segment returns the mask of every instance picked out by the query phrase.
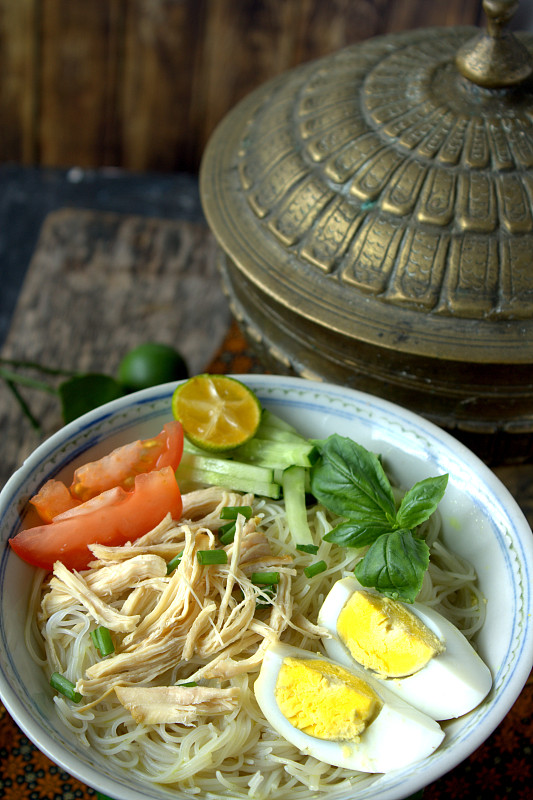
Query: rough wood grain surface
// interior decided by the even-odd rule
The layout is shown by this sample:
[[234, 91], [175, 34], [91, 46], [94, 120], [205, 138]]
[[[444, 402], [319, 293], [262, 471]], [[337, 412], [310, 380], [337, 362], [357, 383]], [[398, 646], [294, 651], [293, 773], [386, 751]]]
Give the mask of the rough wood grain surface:
[[[46, 219], [19, 300], [8, 336], [1, 354], [5, 358], [33, 361], [46, 366], [114, 374], [121, 358], [129, 349], [145, 341], [159, 341], [172, 344], [184, 355], [192, 374], [204, 369], [219, 347], [230, 324], [231, 316], [220, 286], [215, 264], [216, 244], [205, 225], [183, 221], [170, 221], [91, 211], [65, 209], [51, 214]], [[32, 389], [22, 388], [21, 392], [43, 427], [41, 433], [35, 431], [21, 412], [20, 406], [4, 382], [0, 380], [0, 427], [3, 443], [0, 465], [0, 488], [14, 469], [37, 444], [61, 425], [60, 408], [56, 396]]]
[[196, 170], [212, 128], [242, 97], [267, 80], [299, 64], [377, 35], [422, 27], [478, 24], [482, 21], [481, 0], [287, 0], [39, 0], [0, 0], [0, 160], [52, 166], [119, 166], [135, 170]]

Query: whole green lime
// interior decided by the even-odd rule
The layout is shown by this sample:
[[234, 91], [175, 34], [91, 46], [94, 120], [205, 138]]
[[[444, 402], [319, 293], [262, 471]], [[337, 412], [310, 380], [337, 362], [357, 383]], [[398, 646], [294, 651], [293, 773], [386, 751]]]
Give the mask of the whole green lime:
[[184, 358], [176, 349], [169, 345], [155, 342], [147, 342], [136, 347], [127, 353], [121, 361], [118, 368], [117, 377], [118, 381], [128, 393], [161, 384], [189, 377], [188, 368]]

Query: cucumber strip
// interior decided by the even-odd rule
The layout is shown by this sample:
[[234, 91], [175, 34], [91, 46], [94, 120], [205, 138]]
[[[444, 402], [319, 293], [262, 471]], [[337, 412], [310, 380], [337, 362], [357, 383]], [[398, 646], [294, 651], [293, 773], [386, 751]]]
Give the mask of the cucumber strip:
[[282, 477], [282, 482], [287, 520], [292, 539], [295, 545], [306, 544], [311, 545], [315, 543], [308, 523], [305, 496], [306, 471], [303, 467], [297, 466], [292, 466], [284, 471]]
[[[203, 456], [209, 458], [214, 458], [214, 456], [208, 451], [197, 446], [184, 437], [183, 449], [184, 453], [188, 453]], [[216, 459], [218, 460], [220, 459], [225, 460], [229, 457], [225, 453], [219, 454], [217, 452]], [[231, 450], [226, 452], [232, 452]]]
[[[310, 471], [308, 468], [304, 468], [304, 488], [306, 494], [311, 494], [311, 484]], [[287, 468], [283, 469], [275, 468], [273, 471], [273, 480], [281, 485], [282, 485], [283, 481], [283, 474]]]
[[[271, 469], [274, 463], [278, 468], [282, 469], [296, 462], [289, 460], [293, 451], [302, 466], [311, 466], [307, 458], [314, 463], [318, 455], [318, 450], [314, 443], [305, 438], [289, 425], [269, 412], [264, 410], [262, 420], [256, 433], [250, 441], [238, 448], [222, 453], [217, 453], [216, 457], [222, 459], [235, 459], [245, 461], [249, 460], [262, 465], [267, 459], [262, 457], [262, 450], [267, 456], [271, 447], [273, 456], [269, 460], [273, 464], [267, 463], [263, 464]], [[213, 457], [212, 453], [195, 445], [185, 437], [183, 451], [207, 457]], [[289, 454], [284, 456], [284, 450]]]
[[227, 459], [184, 452], [182, 459], [178, 468], [178, 473], [181, 468], [195, 469], [199, 469], [217, 473], [227, 475], [231, 478], [237, 478], [245, 477], [248, 479], [266, 483], [273, 482], [273, 469], [246, 463], [239, 460]]
[[294, 465], [305, 467], [311, 467], [316, 459], [318, 452], [314, 445], [304, 440], [297, 442], [273, 442], [255, 437], [234, 451], [234, 455], [238, 460], [273, 469], [284, 469]]
[[308, 442], [305, 438], [297, 434], [294, 434], [290, 432], [279, 429], [266, 426], [264, 427], [260, 426], [255, 434], [255, 438], [261, 439], [270, 442], [277, 442], [291, 444]]
[[260, 428], [264, 426], [273, 429], [290, 433], [301, 439], [304, 438], [295, 427], [294, 427], [289, 423], [279, 417], [272, 412], [264, 408], [261, 419]]
[[257, 495], [278, 499], [281, 494], [281, 486], [273, 480], [273, 470], [228, 459], [222, 459], [184, 452], [179, 466], [175, 473], [178, 482], [186, 481], [192, 483], [198, 483], [221, 486], [244, 492], [250, 492]]
[[263, 413], [259, 427], [255, 435], [258, 438], [270, 441], [287, 442], [306, 442], [307, 440], [293, 427], [270, 412], [265, 410]]

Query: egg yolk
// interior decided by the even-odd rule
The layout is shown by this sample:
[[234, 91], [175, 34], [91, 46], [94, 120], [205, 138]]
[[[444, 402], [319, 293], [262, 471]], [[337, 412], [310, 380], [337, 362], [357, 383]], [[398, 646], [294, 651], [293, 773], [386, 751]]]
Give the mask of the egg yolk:
[[355, 591], [345, 604], [337, 619], [337, 633], [355, 660], [366, 668], [375, 672], [384, 677], [402, 677], [410, 675], [418, 671], [428, 663], [432, 657], [444, 650], [442, 642], [411, 612], [398, 602], [363, 591]]
[[281, 712], [293, 726], [314, 737], [329, 740], [356, 741], [364, 729], [377, 716], [383, 704], [380, 699], [367, 683], [343, 668], [318, 659], [303, 659], [288, 657], [283, 662], [278, 675], [275, 688], [275, 698]]

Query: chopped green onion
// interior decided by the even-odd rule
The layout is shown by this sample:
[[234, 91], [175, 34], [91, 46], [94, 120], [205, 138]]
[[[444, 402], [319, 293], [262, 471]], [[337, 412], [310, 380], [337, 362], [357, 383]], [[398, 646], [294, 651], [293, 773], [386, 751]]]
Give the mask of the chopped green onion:
[[274, 585], [279, 583], [280, 576], [280, 572], [253, 572], [251, 576], [251, 583], [258, 585]]
[[299, 551], [316, 555], [318, 551], [319, 547], [318, 545], [308, 544], [297, 544], [295, 548]]
[[272, 605], [271, 601], [274, 597], [278, 589], [273, 585], [269, 585], [264, 587], [261, 591], [261, 595], [256, 598], [256, 608], [263, 608]]
[[167, 575], [169, 575], [179, 566], [183, 553], [184, 552], [180, 552], [170, 560], [167, 564]]
[[91, 638], [95, 647], [99, 652], [101, 657], [107, 656], [114, 652], [115, 648], [109, 631], [105, 626], [100, 626], [90, 632]]
[[307, 578], [311, 578], [327, 569], [327, 565], [325, 561], [321, 560], [310, 565], [304, 568], [304, 572]]
[[218, 533], [220, 541], [224, 546], [233, 542], [236, 530], [235, 522], [232, 521], [227, 524], [222, 526], [218, 529]]
[[189, 681], [191, 682], [186, 682], [178, 684], [178, 686], [183, 687], [196, 687], [198, 686], [197, 682], [193, 681]]
[[75, 686], [70, 680], [58, 672], [53, 672], [50, 678], [50, 685], [59, 692], [69, 699], [76, 703], [80, 702], [82, 698], [82, 695], [76, 691]]
[[253, 513], [252, 507], [248, 506], [226, 506], [221, 509], [220, 516], [221, 519], [228, 519], [233, 520], [237, 519], [238, 514], [244, 515], [245, 519], [250, 519]]
[[226, 551], [218, 549], [214, 550], [197, 551], [197, 558], [199, 563], [205, 566], [219, 564], [226, 564], [228, 559]]

